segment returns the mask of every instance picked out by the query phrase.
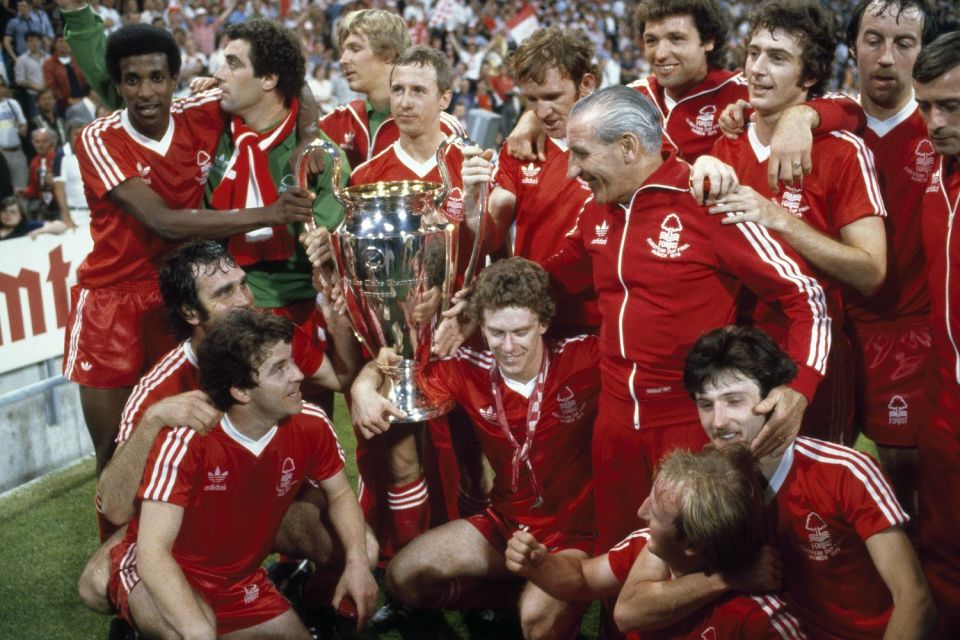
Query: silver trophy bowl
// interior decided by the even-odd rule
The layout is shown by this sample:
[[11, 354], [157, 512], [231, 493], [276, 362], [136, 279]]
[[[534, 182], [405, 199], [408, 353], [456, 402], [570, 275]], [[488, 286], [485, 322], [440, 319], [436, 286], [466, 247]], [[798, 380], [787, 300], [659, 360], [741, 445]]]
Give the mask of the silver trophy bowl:
[[336, 148], [326, 141], [316, 141], [301, 154], [297, 172], [302, 184], [306, 183], [304, 158], [317, 146], [332, 156], [334, 165], [332, 180], [334, 196], [345, 208], [345, 219], [331, 235], [332, 249], [351, 326], [372, 358], [386, 348], [401, 358], [397, 364], [382, 368], [390, 387], [385, 397], [407, 414], [403, 419], [390, 418], [394, 422], [421, 422], [447, 413], [453, 407], [453, 402], [432, 404], [417, 385], [417, 375], [430, 358], [433, 334], [452, 295], [457, 267], [458, 226], [447, 221], [439, 211], [449, 192], [450, 182], [444, 156], [450, 140], [443, 142], [437, 152], [437, 161], [444, 183], [417, 181], [383, 182], [340, 188], [341, 165]]

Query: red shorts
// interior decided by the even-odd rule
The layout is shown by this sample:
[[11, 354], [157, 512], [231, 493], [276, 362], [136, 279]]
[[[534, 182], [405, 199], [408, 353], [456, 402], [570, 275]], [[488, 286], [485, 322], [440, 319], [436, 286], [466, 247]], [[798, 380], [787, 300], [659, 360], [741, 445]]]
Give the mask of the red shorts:
[[644, 525], [637, 514], [639, 507], [649, 494], [652, 487], [652, 477], [658, 462], [674, 449], [700, 450], [708, 442], [693, 401], [687, 395], [645, 400], [640, 403], [640, 430], [633, 427], [634, 408], [625, 403], [618, 402], [601, 394], [599, 411], [594, 424], [592, 452], [595, 486], [597, 524], [599, 529], [598, 552], [603, 553], [635, 530]]
[[[260, 568], [252, 574], [236, 582], [228, 583], [221, 580], [214, 582], [205, 581], [187, 574], [187, 580], [212, 608], [216, 618], [218, 636], [258, 625], [273, 619], [290, 609], [289, 602], [277, 591], [264, 570]], [[110, 549], [111, 565], [111, 576], [108, 585], [108, 596], [116, 609], [118, 617], [136, 626], [129, 608], [129, 595], [140, 580], [136, 564], [136, 543], [125, 539]]]
[[96, 289], [84, 289], [76, 284], [71, 291], [71, 309], [65, 333], [65, 352], [63, 372], [67, 379], [87, 387], [106, 388], [132, 387], [138, 382], [144, 372], [176, 345], [176, 341], [168, 331], [162, 299], [156, 282], [143, 281]]
[[476, 528], [492, 546], [501, 554], [505, 552], [508, 542], [515, 531], [522, 529], [530, 533], [551, 552], [561, 551], [567, 549], [575, 549], [591, 554], [596, 546], [596, 532], [581, 532], [559, 531], [526, 526], [505, 518], [492, 507], [489, 507], [479, 513], [465, 518], [467, 522]]
[[920, 425], [929, 423], [933, 408], [928, 391], [928, 370], [932, 355], [929, 322], [925, 317], [886, 323], [861, 323], [851, 326], [857, 360], [857, 405], [861, 427], [866, 435], [882, 446], [916, 447]]
[[940, 615], [939, 627], [935, 639], [960, 638], [960, 547], [957, 543], [957, 532], [960, 528], [960, 501], [956, 500], [960, 492], [960, 388], [942, 373], [940, 378], [944, 387], [934, 396], [936, 404], [931, 421], [920, 426], [918, 445], [918, 492], [919, 506], [918, 523], [920, 559]]

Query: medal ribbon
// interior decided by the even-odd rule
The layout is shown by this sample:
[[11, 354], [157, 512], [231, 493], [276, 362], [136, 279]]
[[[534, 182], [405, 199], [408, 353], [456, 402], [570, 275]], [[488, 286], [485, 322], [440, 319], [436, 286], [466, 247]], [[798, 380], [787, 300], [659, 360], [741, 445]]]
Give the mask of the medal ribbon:
[[513, 447], [511, 482], [511, 492], [516, 493], [519, 488], [519, 478], [521, 464], [526, 465], [536, 497], [534, 504], [534, 508], [540, 507], [543, 503], [542, 492], [534, 471], [530, 458], [534, 438], [540, 417], [545, 383], [549, 367], [549, 351], [545, 348], [540, 370], [537, 376], [534, 390], [529, 400], [526, 421], [526, 437], [522, 445], [518, 443], [511, 431], [506, 416], [503, 405], [502, 393], [500, 389], [500, 369], [498, 364], [491, 368], [491, 391], [495, 402], [498, 420], [501, 430]]

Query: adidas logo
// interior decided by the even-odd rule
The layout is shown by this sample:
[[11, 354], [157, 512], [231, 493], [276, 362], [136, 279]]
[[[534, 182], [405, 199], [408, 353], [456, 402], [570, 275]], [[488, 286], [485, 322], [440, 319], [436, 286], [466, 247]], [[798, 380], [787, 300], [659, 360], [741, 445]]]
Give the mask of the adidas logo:
[[539, 174], [541, 169], [532, 162], [525, 166], [521, 165], [521, 171], [523, 175], [521, 182], [525, 184], [537, 185], [539, 181]]
[[90, 362], [86, 361], [80, 361], [80, 366], [83, 371], [89, 371], [92, 369], [92, 365]]
[[209, 484], [204, 486], [204, 491], [226, 491], [226, 487], [225, 483], [230, 471], [221, 471], [218, 466], [212, 471], [208, 472], [208, 480]]
[[596, 237], [590, 243], [594, 245], [607, 245], [607, 235], [609, 231], [609, 226], [605, 218], [601, 223], [595, 226], [595, 231]]
[[497, 423], [497, 415], [495, 410], [492, 405], [485, 408], [481, 408], [479, 411], [480, 415], [486, 420], [490, 422]]

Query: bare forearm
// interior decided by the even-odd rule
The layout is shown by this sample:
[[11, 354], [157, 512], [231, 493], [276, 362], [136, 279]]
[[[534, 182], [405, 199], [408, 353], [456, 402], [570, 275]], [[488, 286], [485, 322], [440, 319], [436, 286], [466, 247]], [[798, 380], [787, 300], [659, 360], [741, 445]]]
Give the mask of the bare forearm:
[[812, 265], [835, 280], [853, 288], [865, 295], [870, 295], [882, 284], [885, 274], [885, 261], [862, 249], [845, 244], [816, 230], [808, 224], [787, 214], [784, 218], [785, 223], [780, 231], [783, 239]]
[[582, 558], [558, 554], [545, 554], [536, 567], [524, 573], [525, 577], [548, 594], [560, 600], [569, 602], [588, 601], [617, 593], [599, 594], [593, 591], [587, 581], [582, 568]]
[[384, 381], [384, 377], [375, 361], [368, 361], [361, 369], [351, 387], [351, 393], [355, 396], [362, 396], [365, 394], [377, 394]]
[[909, 602], [896, 602], [884, 634], [884, 640], [924, 640], [930, 637], [936, 628], [937, 620], [937, 614], [931, 600], [918, 597]]
[[188, 239], [218, 239], [272, 225], [271, 221], [267, 220], [263, 209], [245, 209], [229, 211], [218, 211], [197, 209], [177, 210], [149, 210], [131, 202], [125, 209], [136, 207], [139, 211], [138, 219], [143, 220], [152, 231], [166, 240], [173, 241]]
[[366, 544], [365, 525], [362, 512], [358, 502], [352, 492], [346, 490], [332, 500], [329, 507], [329, 517], [345, 551], [345, 558], [347, 562], [360, 562], [364, 567], [368, 565]]
[[119, 447], [103, 471], [98, 484], [102, 513], [115, 525], [123, 525], [135, 516], [135, 503], [137, 494], [152, 445], [163, 425], [145, 418], [137, 426], [128, 440]]
[[334, 372], [342, 390], [348, 390], [363, 365], [363, 361], [359, 345], [348, 319], [344, 316], [337, 316], [332, 324], [328, 325], [331, 330], [331, 336], [333, 347], [332, 354], [332, 363]]
[[618, 628], [624, 632], [632, 630], [647, 631], [659, 629], [680, 621], [728, 591], [728, 587], [719, 574], [707, 575], [701, 573], [687, 575], [673, 580], [659, 581], [627, 581], [617, 600], [614, 611], [614, 617]]

